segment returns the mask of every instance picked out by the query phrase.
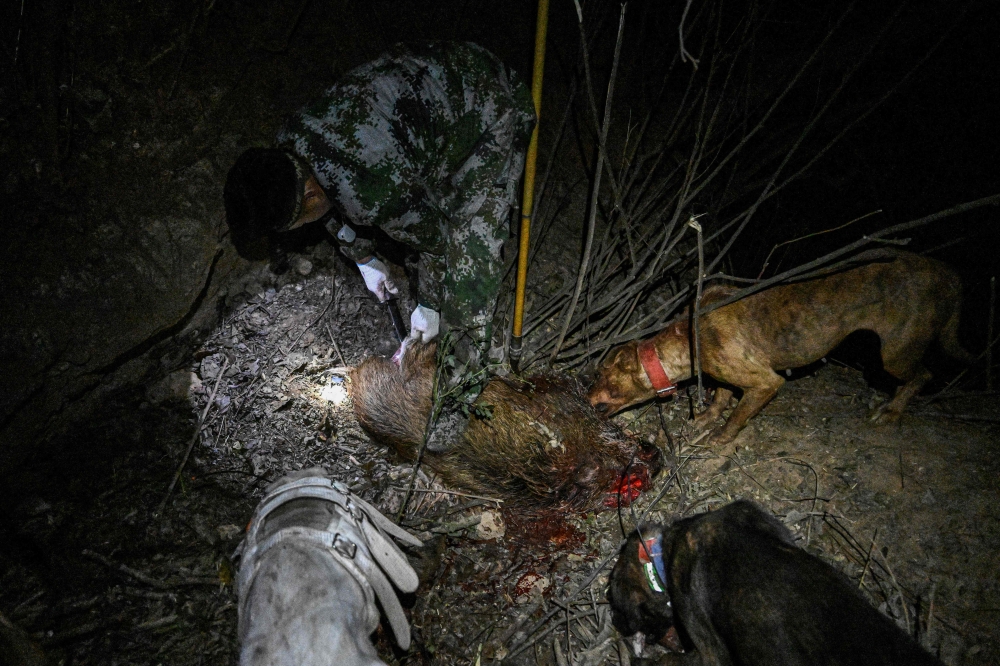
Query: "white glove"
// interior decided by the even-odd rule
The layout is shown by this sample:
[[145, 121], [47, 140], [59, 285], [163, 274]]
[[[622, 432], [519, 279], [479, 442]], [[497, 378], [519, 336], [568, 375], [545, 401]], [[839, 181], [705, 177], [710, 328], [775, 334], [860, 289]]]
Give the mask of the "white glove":
[[409, 337], [417, 339], [425, 343], [429, 342], [435, 338], [439, 333], [440, 319], [439, 313], [422, 305], [418, 305], [411, 315], [410, 330]]
[[388, 270], [384, 264], [378, 258], [373, 258], [364, 264], [357, 264], [360, 271], [365, 281], [367, 288], [378, 297], [381, 302], [388, 300], [389, 296], [398, 294], [398, 289], [390, 279], [388, 274]]

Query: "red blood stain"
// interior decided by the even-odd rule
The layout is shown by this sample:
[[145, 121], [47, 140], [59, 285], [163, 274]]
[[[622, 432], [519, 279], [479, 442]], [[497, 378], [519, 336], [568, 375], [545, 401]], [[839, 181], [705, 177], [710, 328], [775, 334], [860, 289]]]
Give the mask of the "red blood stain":
[[683, 653], [684, 650], [679, 638], [675, 625], [671, 625], [666, 634], [658, 641], [660, 645], [675, 653]]
[[620, 476], [604, 499], [604, 506], [611, 508], [617, 508], [618, 506], [627, 507], [646, 489], [650, 482], [648, 470], [644, 465], [633, 465], [624, 477]]
[[585, 536], [565, 521], [565, 513], [558, 510], [545, 510], [529, 513], [505, 509], [503, 513], [507, 531], [507, 537], [512, 541], [529, 547], [544, 546], [556, 546], [569, 549], [577, 547], [585, 542]]
[[537, 581], [541, 580], [544, 577], [533, 571], [529, 571], [521, 576], [515, 585], [513, 591], [513, 596], [516, 601], [520, 597], [529, 596], [534, 588]]

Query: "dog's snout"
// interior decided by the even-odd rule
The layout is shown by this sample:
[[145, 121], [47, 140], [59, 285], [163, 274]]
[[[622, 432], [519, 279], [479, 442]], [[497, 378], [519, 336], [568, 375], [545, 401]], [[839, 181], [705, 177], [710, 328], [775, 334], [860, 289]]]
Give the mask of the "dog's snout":
[[594, 405], [595, 409], [598, 413], [602, 415], [606, 415], [609, 409], [609, 404], [605, 402], [600, 402]]

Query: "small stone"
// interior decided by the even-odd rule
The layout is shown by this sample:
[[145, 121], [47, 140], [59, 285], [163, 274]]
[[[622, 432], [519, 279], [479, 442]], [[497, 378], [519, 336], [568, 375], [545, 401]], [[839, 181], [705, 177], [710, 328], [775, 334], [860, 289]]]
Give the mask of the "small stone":
[[193, 373], [187, 370], [179, 370], [167, 376], [146, 390], [146, 399], [150, 404], [157, 405], [172, 400], [180, 400], [187, 399], [196, 390], [201, 388], [201, 380]]
[[551, 584], [550, 580], [546, 577], [534, 572], [527, 572], [517, 582], [514, 589], [514, 603], [520, 605], [527, 603], [533, 599], [539, 598]]
[[307, 276], [313, 271], [313, 264], [307, 259], [303, 257], [297, 257], [294, 263], [295, 270], [302, 276]]
[[216, 528], [219, 535], [222, 540], [227, 541], [235, 540], [241, 536], [244, 530], [240, 526], [233, 524], [224, 524], [226, 525], [221, 525]]
[[485, 540], [494, 540], [503, 537], [505, 533], [505, 525], [502, 517], [498, 511], [488, 510], [481, 513], [481, 519], [476, 528], [477, 538]]
[[787, 525], [791, 525], [797, 523], [807, 517], [807, 514], [793, 509], [786, 514], [784, 521]]
[[223, 363], [223, 354], [213, 354], [202, 359], [199, 370], [202, 381], [208, 381], [217, 377]]

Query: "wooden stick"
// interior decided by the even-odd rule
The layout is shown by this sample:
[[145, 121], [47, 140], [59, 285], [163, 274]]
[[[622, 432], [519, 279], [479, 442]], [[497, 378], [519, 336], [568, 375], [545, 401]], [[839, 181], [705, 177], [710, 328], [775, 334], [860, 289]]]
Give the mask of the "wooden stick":
[[859, 589], [863, 588], [864, 580], [870, 567], [872, 552], [874, 548], [878, 530], [878, 528], [876, 528], [871, 541], [865, 561], [863, 571], [858, 584]]
[[695, 230], [697, 234], [698, 260], [698, 271], [695, 302], [692, 307], [694, 344], [695, 353], [692, 359], [697, 375], [697, 397], [699, 411], [704, 407], [704, 397], [703, 380], [700, 345], [699, 323], [704, 277], [704, 255], [702, 227], [696, 220], [696, 216], [691, 216], [687, 225]]
[[808, 234], [776, 244], [771, 250], [764, 261], [760, 272], [756, 280], [762, 279], [764, 271], [767, 269], [771, 257], [775, 251], [779, 248], [799, 241], [839, 230], [873, 215], [883, 213], [882, 208], [877, 210], [867, 213], [848, 222], [838, 226], [820, 231]]
[[923, 640], [924, 647], [929, 650], [931, 649], [931, 634], [936, 588], [936, 582], [933, 582], [931, 588], [929, 595], [929, 605]]
[[[587, 235], [573, 296], [567, 309], [566, 317], [558, 339], [549, 358], [549, 365], [553, 364], [566, 336], [576, 308], [589, 265], [590, 255], [593, 241], [601, 180], [603, 174], [604, 148], [610, 124], [611, 108], [623, 34], [626, 3], [621, 8], [619, 27], [611, 73], [609, 80], [604, 112], [603, 125], [599, 139], [599, 150], [591, 196]], [[589, 82], [589, 60], [586, 56], [586, 37], [583, 27], [582, 12], [578, 0], [574, 0], [576, 3], [581, 35], [588, 72], [587, 76]]]
[[896, 590], [899, 595], [908, 634], [912, 635], [910, 615], [907, 601], [902, 588], [900, 586], [888, 561], [886, 552], [884, 552], [882, 557], [884, 565], [889, 574], [893, 584]]
[[[499, 505], [503, 504], [504, 500], [490, 497], [466, 493], [458, 491], [430, 489], [422, 489], [414, 488], [409, 492], [436, 493], [482, 500], [495, 503], [499, 506]], [[393, 489], [402, 492], [406, 492], [408, 488], [393, 487]]]
[[703, 313], [709, 312], [729, 304], [778, 283], [800, 275], [882, 238], [926, 225], [941, 219], [989, 205], [1000, 205], [1000, 192], [993, 195], [962, 203], [945, 210], [907, 222], [891, 226], [871, 234], [817, 259], [764, 280], [750, 287], [737, 291], [731, 296], [707, 307]]
[[113, 570], [116, 570], [138, 581], [155, 588], [165, 590], [171, 589], [171, 585], [166, 582], [154, 578], [142, 572], [132, 568], [124, 564], [116, 562], [100, 554], [85, 548], [82, 552], [83, 556], [96, 561]]
[[191, 453], [195, 444], [199, 437], [203, 429], [207, 415], [215, 399], [216, 394], [227, 369], [229, 364], [229, 357], [225, 356], [224, 364], [220, 370], [218, 376], [215, 386], [207, 403], [200, 417], [194, 433], [190, 441], [184, 456], [173, 477], [153, 517], [161, 515], [167, 501], [174, 488]]
[[335, 337], [334, 337], [328, 324], [324, 324], [325, 327], [332, 344], [341, 362], [342, 366], [347, 367], [347, 364], [337, 342]]

